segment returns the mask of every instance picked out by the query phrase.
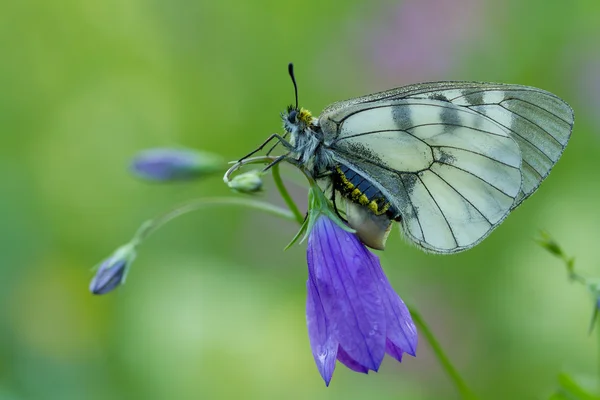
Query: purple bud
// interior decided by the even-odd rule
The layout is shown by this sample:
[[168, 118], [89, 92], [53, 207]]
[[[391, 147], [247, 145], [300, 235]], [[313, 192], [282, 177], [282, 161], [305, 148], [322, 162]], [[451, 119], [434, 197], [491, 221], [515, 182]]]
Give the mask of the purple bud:
[[142, 151], [135, 156], [132, 162], [131, 167], [132, 172], [137, 176], [143, 179], [162, 182], [166, 181], [185, 180], [197, 178], [212, 173], [217, 172], [223, 169], [223, 160], [218, 156], [211, 153], [188, 149], [155, 148]]
[[127, 244], [118, 249], [108, 258], [101, 263], [95, 275], [90, 283], [89, 289], [92, 294], [99, 295], [105, 294], [111, 292], [123, 283], [124, 283], [128, 269], [135, 258], [136, 257], [135, 248], [132, 244]]

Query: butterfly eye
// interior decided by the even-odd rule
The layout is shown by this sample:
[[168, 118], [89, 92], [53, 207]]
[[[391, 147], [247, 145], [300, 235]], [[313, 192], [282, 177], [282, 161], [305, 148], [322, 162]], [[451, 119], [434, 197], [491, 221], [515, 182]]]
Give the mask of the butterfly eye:
[[291, 123], [296, 123], [297, 112], [296, 110], [292, 110], [288, 115], [288, 121]]

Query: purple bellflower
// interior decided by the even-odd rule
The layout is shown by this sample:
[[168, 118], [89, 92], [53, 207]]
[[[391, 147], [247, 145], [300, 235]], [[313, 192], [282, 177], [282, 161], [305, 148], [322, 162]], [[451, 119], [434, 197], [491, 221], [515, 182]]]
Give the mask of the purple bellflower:
[[171, 181], [195, 179], [216, 172], [221, 171], [223, 167], [223, 163], [220, 157], [210, 153], [187, 149], [159, 148], [155, 148], [142, 151], [135, 156], [131, 165], [131, 171], [137, 176], [143, 179], [162, 182]]
[[111, 292], [125, 282], [125, 279], [129, 268], [136, 257], [135, 244], [129, 243], [119, 248], [109, 257], [100, 263], [95, 275], [90, 283], [89, 289], [92, 294], [101, 295]]
[[378, 257], [370, 252], [360, 241], [356, 235], [345, 230], [324, 214], [319, 214], [309, 234], [307, 250], [308, 272], [306, 313], [310, 345], [319, 371], [327, 386], [331, 380], [337, 360], [353, 371], [364, 373], [378, 370], [386, 353], [401, 362], [403, 352], [415, 356], [417, 345], [417, 332], [407, 307], [392, 288], [381, 267]]

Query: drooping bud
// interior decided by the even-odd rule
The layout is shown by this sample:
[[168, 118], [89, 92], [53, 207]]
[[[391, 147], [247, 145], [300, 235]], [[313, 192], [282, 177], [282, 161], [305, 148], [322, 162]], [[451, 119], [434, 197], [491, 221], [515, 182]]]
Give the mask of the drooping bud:
[[143, 179], [154, 181], [175, 181], [188, 180], [202, 177], [215, 172], [221, 171], [225, 165], [222, 159], [217, 155], [211, 153], [189, 149], [157, 148], [142, 151], [135, 156], [132, 162], [131, 167], [132, 172], [137, 176]]
[[100, 295], [108, 293], [114, 290], [124, 282], [129, 268], [134, 260], [136, 256], [135, 246], [130, 243], [119, 248], [109, 257], [102, 262], [90, 284], [89, 288], [90, 292], [96, 295]]
[[238, 192], [250, 194], [251, 193], [255, 193], [261, 190], [263, 183], [261, 177], [261, 171], [255, 170], [240, 174], [236, 176], [228, 182], [228, 186], [232, 189]]

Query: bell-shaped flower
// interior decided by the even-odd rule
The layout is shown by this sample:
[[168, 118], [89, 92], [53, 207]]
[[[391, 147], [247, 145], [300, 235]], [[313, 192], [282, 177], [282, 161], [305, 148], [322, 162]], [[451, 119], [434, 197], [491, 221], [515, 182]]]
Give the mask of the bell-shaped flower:
[[352, 370], [365, 373], [378, 370], [386, 353], [400, 362], [404, 352], [415, 357], [417, 345], [417, 333], [408, 308], [392, 288], [381, 267], [378, 257], [370, 252], [360, 241], [355, 234], [345, 230], [323, 213], [316, 218], [308, 237], [307, 256], [308, 265], [307, 298], [306, 314], [310, 344], [319, 371], [327, 386], [331, 380], [337, 360]]

